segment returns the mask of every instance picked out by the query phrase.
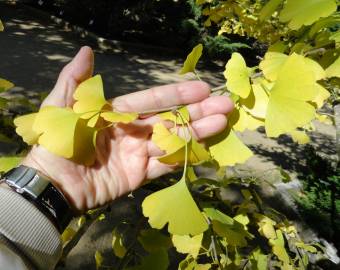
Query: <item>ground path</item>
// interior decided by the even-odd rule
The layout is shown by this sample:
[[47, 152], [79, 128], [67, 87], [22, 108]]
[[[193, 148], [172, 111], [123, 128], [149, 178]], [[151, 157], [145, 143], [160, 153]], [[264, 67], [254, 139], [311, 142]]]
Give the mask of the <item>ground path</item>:
[[[0, 18], [5, 22], [5, 32], [0, 33], [0, 76], [14, 82], [16, 86], [13, 92], [29, 96], [38, 92], [51, 90], [61, 68], [71, 59], [82, 45], [87, 45], [91, 42], [85, 38], [81, 38], [70, 31], [63, 29], [49, 20], [37, 17], [36, 13], [30, 11], [22, 7], [0, 4]], [[157, 85], [181, 81], [185, 79], [177, 74], [183, 60], [163, 55], [156, 55], [149, 52], [120, 50], [104, 51], [95, 48], [95, 73], [100, 73], [103, 77], [107, 96], [112, 97]], [[248, 131], [241, 135], [243, 139], [258, 155], [252, 158], [239, 169], [255, 170], [258, 175], [268, 177], [272, 182], [276, 182], [277, 174], [267, 174], [267, 170], [279, 165], [294, 175], [303, 167], [303, 147], [298, 146], [287, 137], [283, 137], [277, 140], [266, 139], [263, 132], [252, 132]], [[118, 208], [117, 212], [103, 223], [91, 229], [80, 243], [80, 247], [75, 248], [71, 254], [66, 269], [90, 269], [88, 265], [93, 265], [93, 253], [95, 249], [110, 249], [110, 235], [112, 224], [116, 222], [116, 216], [120, 214], [131, 215], [131, 205], [124, 203], [125, 197]], [[333, 127], [320, 124], [316, 124], [317, 131], [312, 134], [313, 145], [323, 154], [329, 156], [335, 156], [335, 132]], [[203, 78], [215, 86], [223, 82], [221, 76], [217, 76], [215, 72], [203, 72]]]

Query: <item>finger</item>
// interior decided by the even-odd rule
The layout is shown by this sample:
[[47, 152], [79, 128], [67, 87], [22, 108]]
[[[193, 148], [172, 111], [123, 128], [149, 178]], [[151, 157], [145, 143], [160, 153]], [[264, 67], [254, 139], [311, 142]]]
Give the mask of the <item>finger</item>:
[[200, 102], [193, 104], [188, 105], [187, 108], [189, 112], [191, 121], [195, 121], [211, 115], [220, 114], [227, 114], [231, 112], [233, 110], [234, 106], [232, 101], [229, 97], [225, 96], [212, 96]]
[[[232, 111], [234, 107], [233, 103], [229, 97], [225, 96], [212, 96], [203, 100], [203, 101], [188, 105], [187, 107], [189, 112], [190, 117], [190, 121], [196, 121], [211, 115], [222, 114], [227, 114]], [[158, 115], [154, 115], [147, 118], [137, 120], [133, 123], [140, 126], [152, 125], [152, 126], [159, 122], [162, 122], [162, 119]], [[172, 126], [167, 123], [165, 123], [168, 128]]]
[[59, 76], [56, 84], [54, 88], [44, 101], [42, 106], [52, 105], [61, 107], [70, 106], [74, 104], [73, 94], [77, 86], [83, 81], [91, 77], [93, 73], [94, 61], [94, 57], [93, 52], [91, 48], [84, 46], [80, 50], [70, 63], [65, 66], [61, 72]]
[[178, 105], [194, 103], [201, 101], [208, 97], [210, 93], [210, 88], [208, 84], [203, 82], [197, 81], [189, 81], [181, 83], [162, 86], [153, 88], [146, 90], [133, 93], [115, 98], [112, 102], [113, 107], [118, 111], [127, 112], [141, 112], [166, 108]]
[[[227, 126], [227, 119], [225, 115], [221, 114], [216, 115], [208, 116], [202, 119], [200, 119], [191, 123], [190, 132], [190, 136], [191, 134], [195, 140], [201, 141], [217, 134], [224, 130]], [[161, 156], [166, 153], [160, 149], [150, 140], [148, 143], [148, 153], [150, 157]], [[188, 131], [186, 127], [180, 127], [177, 131], [178, 135], [183, 138], [188, 138]]]
[[164, 164], [158, 161], [157, 158], [153, 157], [149, 159], [148, 165], [146, 171], [146, 179], [152, 180], [165, 174], [175, 171], [175, 170], [178, 166]]

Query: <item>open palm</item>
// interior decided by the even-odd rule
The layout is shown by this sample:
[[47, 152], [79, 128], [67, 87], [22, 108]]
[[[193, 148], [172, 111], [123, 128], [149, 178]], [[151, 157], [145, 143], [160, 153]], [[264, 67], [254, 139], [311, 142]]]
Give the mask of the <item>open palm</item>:
[[[164, 154], [151, 140], [152, 126], [161, 120], [156, 116], [152, 115], [143, 119], [139, 119], [130, 124], [119, 124], [113, 128], [106, 129], [98, 134], [96, 153], [96, 160], [93, 166], [87, 167], [57, 156], [49, 152], [41, 146], [35, 146], [23, 162], [24, 165], [36, 168], [48, 176], [64, 193], [75, 208], [81, 211], [99, 206], [109, 202], [122, 195], [137, 188], [146, 180], [155, 178], [172, 171], [176, 167], [160, 163], [156, 158]], [[188, 104], [191, 121], [192, 131], [198, 140], [202, 140], [219, 132], [226, 127], [226, 114], [232, 110], [232, 102], [226, 97], [209, 97], [209, 87], [206, 83], [194, 81], [162, 86], [118, 97], [111, 102], [116, 110], [124, 112], [141, 112], [151, 110], [155, 110], [183, 104]], [[72, 106], [74, 102], [73, 94], [78, 84], [92, 76], [93, 68], [93, 51], [88, 47], [83, 47], [74, 59], [63, 69], [53, 90], [45, 100], [42, 106], [51, 105], [63, 107]]]

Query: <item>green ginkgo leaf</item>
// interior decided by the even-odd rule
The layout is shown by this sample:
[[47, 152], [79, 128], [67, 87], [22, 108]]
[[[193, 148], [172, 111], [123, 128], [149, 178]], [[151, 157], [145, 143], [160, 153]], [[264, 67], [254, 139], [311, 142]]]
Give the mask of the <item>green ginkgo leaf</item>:
[[137, 119], [138, 118], [138, 114], [136, 113], [126, 113], [111, 111], [113, 112], [105, 112], [100, 114], [100, 116], [104, 118], [106, 121], [114, 123], [123, 123], [125, 124], [130, 123]]
[[262, 9], [260, 13], [260, 18], [259, 16], [260, 21], [264, 21], [270, 18], [272, 15], [280, 5], [283, 1], [284, 0], [270, 0]]
[[96, 250], [95, 255], [96, 269], [99, 270], [103, 263], [104, 259], [100, 251]]
[[41, 134], [38, 141], [39, 144], [44, 146], [46, 149], [55, 154], [66, 158], [70, 158], [73, 156], [74, 150], [75, 134], [77, 123], [79, 119], [79, 115], [75, 113], [72, 109], [68, 108], [62, 108], [51, 106], [43, 107], [36, 116], [33, 126], [33, 131], [38, 134]]
[[17, 128], [16, 129], [16, 133], [19, 134], [28, 145], [32, 145], [37, 143], [39, 138], [40, 134], [34, 131], [33, 129], [33, 125], [35, 121], [36, 117], [38, 113], [31, 113], [33, 114], [29, 114], [21, 116], [20, 116], [14, 119], [14, 123]]
[[100, 75], [97, 75], [81, 83], [77, 88], [73, 96], [76, 101], [73, 107], [74, 112], [80, 114], [84, 114], [80, 117], [86, 119], [92, 117], [96, 113], [100, 111], [104, 106], [108, 104], [104, 96], [103, 85], [102, 80]]
[[310, 25], [317, 21], [319, 18], [326, 17], [330, 15], [337, 10], [337, 3], [333, 0], [287, 0], [286, 4], [280, 14], [280, 21], [285, 22], [289, 22], [288, 25], [292, 30], [297, 30], [304, 25]]
[[189, 191], [186, 182], [186, 180], [183, 176], [182, 179], [174, 185], [154, 193], [145, 198], [142, 204], [143, 212], [144, 216], [149, 218], [149, 223], [152, 228], [161, 229], [167, 224], [169, 233], [179, 235], [196, 235], [200, 234], [208, 229], [208, 225], [204, 217], [197, 206]]
[[250, 72], [246, 65], [245, 61], [241, 54], [237, 53], [233, 53], [231, 58], [226, 65], [226, 69], [225, 70], [224, 75], [227, 81], [226, 85], [229, 91], [242, 97], [243, 98], [247, 98], [251, 90], [250, 80], [249, 75], [250, 77]]
[[19, 165], [19, 164], [23, 159], [23, 157], [11, 156], [9, 157], [0, 157], [0, 172], [6, 172]]
[[0, 78], [0, 93], [8, 90], [14, 87], [14, 84], [10, 82], [7, 80]]
[[204, 211], [208, 218], [212, 221], [213, 229], [220, 237], [225, 237], [228, 244], [232, 246], [246, 246], [247, 242], [246, 238], [252, 239], [254, 237], [247, 231], [245, 226], [236, 220], [230, 217], [216, 209], [212, 208], [205, 208]]
[[156, 251], [147, 255], [147, 256], [142, 257], [141, 261], [139, 265], [133, 267], [125, 268], [127, 270], [167, 270], [169, 266], [169, 261], [168, 254], [166, 250], [161, 248]]
[[63, 244], [64, 244], [69, 241], [76, 235], [76, 231], [71, 227], [67, 227], [63, 232], [61, 236], [61, 237]]
[[251, 254], [250, 259], [250, 261], [252, 265], [252, 269], [255, 270], [267, 270], [268, 268], [268, 255], [263, 254], [260, 248], [256, 248]]
[[234, 131], [229, 128], [221, 133], [209, 139], [208, 140], [209, 150], [213, 159], [217, 161], [220, 167], [225, 166], [232, 166], [238, 163], [243, 163], [250, 158], [253, 154], [249, 148], [238, 138]]
[[138, 240], [141, 244], [145, 250], [151, 253], [158, 251], [160, 248], [169, 249], [172, 245], [172, 243], [170, 237], [166, 236], [159, 231], [160, 230], [151, 229], [147, 229], [145, 230], [141, 230], [140, 232], [140, 236], [138, 236]]
[[112, 248], [114, 253], [117, 257], [122, 258], [124, 257], [127, 251], [124, 245], [123, 240], [122, 234], [120, 233], [115, 229], [114, 229], [112, 233]]
[[204, 234], [200, 234], [192, 237], [188, 235], [173, 235], [172, 237], [172, 241], [178, 253], [189, 254], [194, 258], [197, 258], [198, 255], [202, 245], [203, 235]]
[[180, 74], [182, 75], [190, 72], [194, 72], [198, 61], [200, 58], [202, 54], [203, 49], [203, 45], [201, 44], [199, 44], [195, 46], [187, 57], [182, 68], [179, 73]]

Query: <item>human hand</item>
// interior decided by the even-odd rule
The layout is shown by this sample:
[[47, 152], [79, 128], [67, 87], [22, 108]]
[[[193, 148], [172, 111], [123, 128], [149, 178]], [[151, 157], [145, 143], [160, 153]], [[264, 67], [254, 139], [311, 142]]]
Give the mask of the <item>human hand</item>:
[[[75, 209], [81, 211], [103, 205], [141, 186], [146, 179], [153, 179], [172, 171], [177, 167], [160, 163], [157, 158], [164, 154], [151, 140], [152, 126], [161, 120], [155, 114], [146, 118], [137, 120], [130, 124], [121, 124], [104, 130], [97, 135], [96, 159], [94, 165], [87, 167], [55, 155], [49, 152], [43, 146], [34, 146], [23, 162], [23, 165], [35, 168], [52, 179], [53, 183], [62, 191]], [[162, 86], [118, 97], [112, 100], [112, 104], [115, 109], [122, 112], [138, 112], [152, 110], [159, 110], [178, 105], [186, 104], [190, 114], [192, 133], [199, 141], [216, 134], [223, 130], [227, 126], [226, 114], [232, 110], [233, 105], [230, 99], [224, 96], [209, 97], [210, 91], [208, 86], [205, 82], [192, 81]], [[83, 81], [91, 77], [93, 72], [94, 58], [92, 50], [88, 47], [83, 47], [72, 61], [63, 69], [53, 90], [44, 101], [42, 106], [51, 105], [62, 107], [71, 107], [74, 103], [73, 94], [77, 86]]]

